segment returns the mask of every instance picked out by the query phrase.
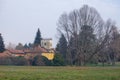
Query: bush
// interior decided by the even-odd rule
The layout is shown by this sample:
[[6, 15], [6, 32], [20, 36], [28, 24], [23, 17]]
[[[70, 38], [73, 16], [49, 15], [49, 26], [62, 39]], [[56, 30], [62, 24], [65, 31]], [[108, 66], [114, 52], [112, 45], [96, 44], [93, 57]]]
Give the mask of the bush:
[[55, 53], [55, 56], [53, 60], [53, 65], [56, 66], [64, 66], [65, 64], [65, 62], [62, 56], [62, 55], [57, 53], [56, 55]]
[[55, 54], [54, 59], [52, 60], [48, 60], [46, 57], [42, 56], [42, 60], [46, 66], [64, 66], [65, 64], [64, 60], [61, 54]]
[[45, 64], [43, 61], [42, 56], [40, 55], [38, 55], [34, 57], [32, 64], [34, 66], [44, 66]]
[[31, 62], [33, 66], [46, 66], [44, 65], [49, 66], [64, 66], [65, 64], [64, 60], [61, 54], [55, 54], [55, 56], [53, 60], [49, 60], [45, 57], [40, 55], [35, 56], [32, 60], [27, 60], [26, 58], [22, 57], [10, 57], [4, 58], [0, 58], [0, 65], [16, 65], [20, 66], [29, 65], [30, 61], [33, 61]]
[[0, 59], [0, 65], [20, 65], [18, 66], [28, 65], [28, 61], [23, 57], [5, 57], [7, 58], [3, 57], [1, 58]]
[[46, 66], [53, 66], [53, 61], [52, 60], [48, 60], [46, 57], [42, 56], [42, 59]]
[[21, 57], [12, 57], [11, 59], [12, 61], [12, 65], [16, 65], [21, 66], [28, 65], [29, 64], [27, 59], [24, 59], [26, 58], [19, 56]]
[[0, 58], [0, 65], [11, 65], [12, 63], [11, 59], [8, 57], [4, 58]]

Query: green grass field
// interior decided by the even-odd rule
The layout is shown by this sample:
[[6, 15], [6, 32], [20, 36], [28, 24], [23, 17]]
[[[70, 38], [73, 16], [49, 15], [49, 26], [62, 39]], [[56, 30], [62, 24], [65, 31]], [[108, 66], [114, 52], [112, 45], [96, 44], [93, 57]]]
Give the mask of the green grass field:
[[120, 67], [44, 67], [38, 66], [40, 67], [30, 66], [0, 66], [0, 80], [120, 80]]

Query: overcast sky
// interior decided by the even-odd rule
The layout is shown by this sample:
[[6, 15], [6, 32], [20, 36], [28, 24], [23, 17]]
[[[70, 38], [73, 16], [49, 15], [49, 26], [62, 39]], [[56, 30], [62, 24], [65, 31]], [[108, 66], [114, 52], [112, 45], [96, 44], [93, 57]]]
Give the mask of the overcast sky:
[[97, 9], [97, 10], [101, 15], [104, 20], [110, 18], [115, 21], [118, 27], [120, 24], [120, 0], [0, 0], [0, 34], [1, 32], [4, 39], [5, 44], [7, 44], [10, 42], [16, 44], [20, 42], [24, 44], [30, 42], [32, 43], [34, 40], [36, 33], [37, 29], [40, 28], [42, 35], [43, 38], [52, 38], [53, 40], [53, 45], [55, 46], [58, 39], [56, 38], [57, 34], [57, 29], [56, 31], [57, 26], [56, 24], [59, 18], [62, 13], [66, 12], [68, 13], [74, 9], [79, 9], [85, 4], [86, 4]]

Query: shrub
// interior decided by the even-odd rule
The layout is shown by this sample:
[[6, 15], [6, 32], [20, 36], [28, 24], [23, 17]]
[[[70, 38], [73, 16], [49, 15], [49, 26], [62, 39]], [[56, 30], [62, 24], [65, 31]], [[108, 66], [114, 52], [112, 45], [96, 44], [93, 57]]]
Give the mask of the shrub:
[[53, 60], [53, 65], [56, 66], [64, 66], [65, 64], [65, 62], [62, 56], [62, 55], [57, 53], [56, 55], [55, 53], [55, 56]]
[[1, 58], [0, 59], [0, 65], [11, 65], [12, 63], [11, 59], [8, 57], [3, 57]]
[[32, 64], [34, 66], [44, 66], [45, 64], [43, 61], [42, 56], [40, 55], [38, 55], [34, 57]]
[[16, 65], [21, 66], [28, 65], [28, 60], [23, 57], [19, 56], [21, 57], [11, 57], [12, 63], [12, 65]]
[[53, 61], [52, 60], [48, 60], [46, 57], [42, 56], [42, 59], [46, 66], [53, 66]]

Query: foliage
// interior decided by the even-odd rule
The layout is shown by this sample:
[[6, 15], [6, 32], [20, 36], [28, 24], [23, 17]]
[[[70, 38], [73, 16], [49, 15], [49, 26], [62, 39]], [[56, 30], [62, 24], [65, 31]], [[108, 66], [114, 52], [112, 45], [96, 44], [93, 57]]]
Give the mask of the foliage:
[[16, 45], [10, 42], [6, 47], [6, 49], [11, 50], [11, 49], [15, 49]]
[[34, 46], [42, 45], [41, 44], [41, 39], [42, 41], [41, 33], [38, 27], [38, 30], [36, 34], [36, 36], [34, 42]]
[[0, 60], [0, 65], [12, 65], [13, 62], [12, 61], [10, 58], [6, 57], [5, 58], [1, 57]]
[[52, 61], [47, 59], [46, 57], [42, 56], [42, 59], [46, 66], [53, 66], [53, 62]]
[[18, 43], [18, 45], [16, 47], [17, 50], [23, 50], [24, 48], [23, 44], [22, 43]]
[[26, 43], [24, 46], [24, 49], [29, 49], [29, 47]]
[[0, 58], [0, 65], [14, 65], [21, 66], [28, 65], [28, 61], [23, 57], [4, 57]]
[[2, 36], [1, 35], [0, 33], [0, 53], [4, 52], [5, 51], [5, 47]]
[[[79, 47], [81, 53], [83, 53], [79, 55], [81, 56], [85, 56], [81, 59], [83, 62], [83, 64], [85, 64], [87, 59], [94, 51], [96, 46], [94, 45], [98, 45], [96, 43], [95, 35], [93, 33], [93, 28], [90, 26], [85, 25], [81, 27], [81, 32], [79, 34]], [[78, 58], [77, 60], [79, 60]]]
[[57, 55], [56, 53], [53, 60], [48, 60], [46, 57], [42, 56], [42, 60], [45, 64], [47, 66], [64, 66], [65, 64], [65, 63], [64, 59], [62, 55], [57, 53]]
[[[110, 45], [111, 39], [110, 39], [112, 32], [113, 34], [114, 30], [113, 28], [115, 25], [113, 21], [109, 19], [105, 22], [95, 8], [91, 7], [87, 6], [89, 5], [85, 5], [78, 10], [74, 10], [67, 14], [67, 13], [62, 14], [59, 19], [58, 21], [58, 25], [57, 29], [60, 34], [64, 36], [66, 40], [68, 45], [67, 47], [67, 51], [66, 58], [68, 62], [67, 63], [71, 65], [84, 65], [90, 61], [94, 60], [95, 55], [98, 55], [96, 54], [101, 53], [102, 49], [106, 48], [109, 43]], [[60, 48], [62, 48], [61, 46]]]
[[44, 66], [45, 64], [43, 61], [42, 56], [40, 55], [38, 55], [34, 57], [32, 65], [35, 66]]
[[45, 57], [40, 55], [36, 55], [33, 59], [28, 60], [25, 58], [21, 56], [19, 57], [7, 57], [3, 58], [5, 57], [1, 58], [0, 59], [0, 65], [10, 65], [23, 66], [27, 65], [36, 66], [64, 66], [65, 64], [65, 62], [61, 54], [55, 54], [55, 58], [53, 60], [49, 60]]
[[53, 65], [56, 66], [64, 66], [65, 65], [65, 61], [62, 55], [57, 53], [56, 53], [53, 60]]
[[12, 64], [11, 65], [23, 66], [28, 65], [29, 65], [28, 62], [28, 60], [21, 56], [19, 57], [11, 57]]
[[56, 50], [58, 53], [59, 51], [59, 41], [56, 45], [55, 51]]
[[28, 45], [29, 50], [30, 48], [31, 50], [34, 46], [34, 44], [30, 43]]
[[59, 44], [58, 42], [59, 45], [57, 45], [58, 49], [58, 52], [63, 56], [64, 60], [66, 59], [67, 49], [67, 43], [66, 39], [63, 34], [62, 34], [59, 40]]

